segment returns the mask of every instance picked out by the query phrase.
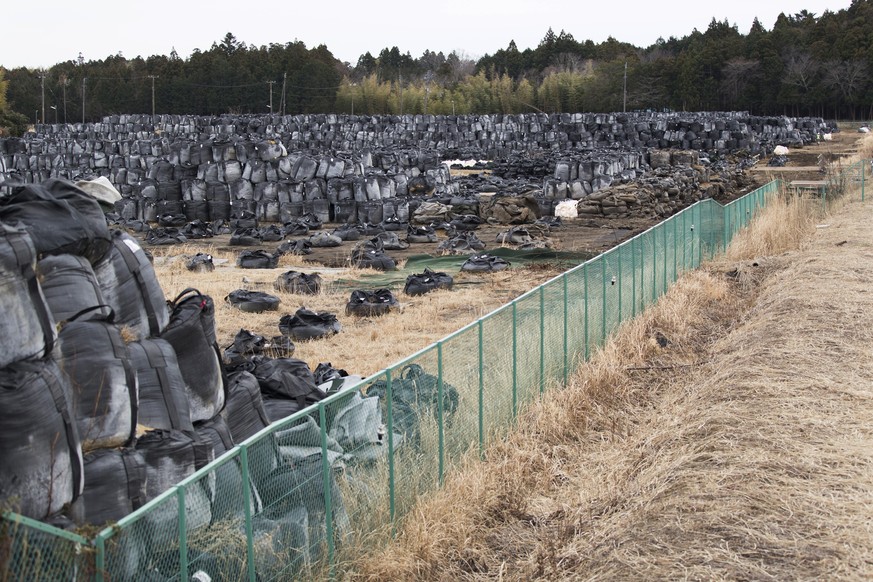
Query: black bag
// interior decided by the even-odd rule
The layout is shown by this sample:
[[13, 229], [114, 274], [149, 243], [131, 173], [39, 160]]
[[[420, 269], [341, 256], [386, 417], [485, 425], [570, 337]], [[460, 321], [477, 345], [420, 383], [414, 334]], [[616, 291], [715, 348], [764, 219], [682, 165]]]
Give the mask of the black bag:
[[205, 253], [197, 253], [186, 262], [186, 267], [189, 271], [198, 272], [212, 272], [215, 268], [212, 255]]
[[127, 325], [135, 331], [138, 339], [159, 335], [169, 322], [169, 314], [164, 294], [148, 256], [132, 236], [116, 229], [112, 234], [112, 246], [105, 258], [96, 265], [94, 270], [104, 298], [115, 314], [115, 321], [119, 324]]
[[0, 475], [0, 489], [3, 499], [16, 502], [5, 508], [35, 519], [43, 519], [57, 512], [79, 497], [83, 489], [82, 451], [72, 406], [72, 390], [68, 379], [53, 360], [30, 360], [15, 363], [0, 369]]
[[450, 226], [459, 231], [471, 231], [477, 229], [483, 222], [481, 218], [475, 215], [466, 214], [457, 217], [450, 222]]
[[145, 461], [141, 452], [130, 447], [120, 449], [104, 449], [93, 451], [84, 455], [84, 471], [85, 481], [81, 502], [84, 513], [79, 521], [89, 524], [100, 525], [117, 521], [144, 505], [146, 501], [146, 485], [147, 473]]
[[16, 361], [50, 355], [57, 339], [54, 322], [36, 275], [36, 252], [30, 236], [25, 229], [0, 224], [0, 307], [3, 315], [0, 320], [0, 367], [4, 367]]
[[152, 246], [181, 244], [187, 242], [187, 238], [181, 232], [178, 228], [172, 227], [158, 227], [148, 231], [145, 238], [146, 243]]
[[263, 394], [275, 397], [296, 401], [300, 409], [323, 399], [326, 395], [318, 389], [312, 372], [304, 361], [292, 358], [283, 358], [273, 359], [265, 357], [257, 357], [253, 359], [255, 365], [252, 373], [257, 378]]
[[307, 340], [320, 338], [339, 333], [342, 328], [335, 315], [328, 312], [315, 312], [301, 307], [293, 315], [286, 315], [281, 318], [278, 325], [279, 330], [282, 334], [290, 337], [295, 340]]
[[351, 254], [350, 259], [351, 265], [361, 268], [370, 268], [383, 271], [390, 271], [396, 269], [396, 263], [392, 258], [384, 253], [383, 241], [379, 236], [357, 243]]
[[412, 296], [421, 295], [437, 289], [445, 289], [450, 290], [453, 285], [453, 278], [445, 272], [435, 272], [428, 268], [425, 268], [424, 272], [419, 274], [413, 274], [408, 276], [404, 287], [404, 293]]
[[193, 430], [185, 381], [180, 370], [176, 354], [171, 345], [164, 339], [154, 338], [128, 344], [131, 360], [138, 375], [139, 392], [138, 424], [153, 429], [171, 429], [187, 431]]
[[277, 267], [279, 254], [272, 255], [264, 250], [257, 250], [255, 251], [242, 251], [238, 257], [237, 262], [237, 266], [241, 268], [258, 269], [268, 269]]
[[296, 221], [294, 222], [288, 222], [283, 224], [283, 237], [298, 236], [309, 236], [309, 227], [305, 224]]
[[284, 239], [285, 235], [284, 230], [276, 225], [272, 225], [260, 228], [259, 235], [260, 240], [267, 242], [277, 242]]
[[196, 219], [184, 225], [179, 232], [188, 239], [199, 239], [212, 238], [214, 235], [212, 224], [211, 224], [200, 219]]
[[473, 272], [496, 272], [510, 267], [511, 263], [502, 258], [486, 254], [473, 255], [463, 263], [461, 270]]
[[410, 225], [407, 230], [407, 235], [406, 240], [410, 243], [433, 243], [438, 241], [437, 236], [433, 228], [426, 226], [418, 226]]
[[37, 266], [42, 290], [55, 322], [61, 322], [87, 308], [105, 304], [103, 309], [91, 313], [91, 318], [106, 319], [112, 311], [105, 301], [92, 266], [85, 258], [73, 255], [49, 255], [40, 260]]
[[298, 219], [298, 222], [308, 227], [309, 230], [317, 230], [322, 228], [323, 223], [318, 216], [311, 212], [305, 214]]
[[235, 230], [231, 236], [228, 244], [232, 246], [257, 246], [261, 244], [260, 232], [255, 228], [240, 228]]
[[161, 227], [183, 227], [188, 223], [187, 217], [183, 214], [163, 214], [158, 216], [158, 225]]
[[85, 257], [93, 264], [102, 258], [110, 246], [109, 230], [102, 210], [96, 199], [68, 181], [60, 179], [50, 179], [38, 184], [29, 184], [13, 188], [11, 195], [0, 198], [0, 220], [8, 224], [20, 222], [32, 237], [34, 246], [39, 254], [72, 254]]
[[276, 253], [280, 255], [288, 254], [293, 255], [307, 255], [312, 253], [312, 245], [310, 241], [306, 239], [301, 239], [294, 241], [285, 241], [278, 246]]
[[241, 312], [260, 313], [264, 311], [277, 311], [281, 300], [277, 297], [263, 292], [238, 289], [231, 292], [225, 297], [225, 301], [232, 306], [238, 308]]
[[208, 444], [199, 441], [189, 434], [174, 430], [151, 430], [138, 438], [135, 447], [144, 457], [147, 472], [146, 489], [147, 500], [151, 500], [194, 473], [197, 466], [204, 466], [214, 458], [211, 448]]
[[265, 410], [258, 380], [251, 372], [245, 371], [232, 372], [228, 377], [229, 388], [226, 408], [228, 425], [232, 436], [235, 442], [241, 442], [252, 436], [270, 424], [270, 420]]
[[280, 275], [274, 283], [274, 288], [278, 290], [296, 294], [318, 294], [321, 289], [322, 280], [320, 275], [317, 273], [308, 274], [291, 270]]
[[437, 251], [441, 254], [464, 254], [481, 251], [485, 249], [485, 243], [478, 238], [474, 232], [470, 231], [464, 231], [440, 243], [437, 247]]
[[120, 327], [112, 323], [111, 317], [105, 321], [94, 320], [78, 321], [78, 313], [65, 323], [59, 333], [60, 358], [59, 364], [70, 379], [73, 403], [79, 436], [84, 450], [124, 446], [132, 442], [136, 429], [138, 406], [138, 386], [135, 368], [131, 361], [129, 350], [121, 335]]
[[346, 314], [362, 317], [378, 316], [386, 314], [392, 309], [396, 308], [399, 304], [396, 298], [390, 290], [382, 288], [374, 291], [358, 290], [353, 291], [349, 300], [346, 306]]
[[208, 420], [216, 415], [223, 409], [226, 395], [226, 381], [221, 364], [220, 351], [216, 340], [215, 323], [215, 308], [211, 297], [202, 294], [196, 289], [188, 288], [183, 291], [170, 303], [171, 309], [170, 322], [160, 336], [171, 344], [177, 355], [179, 366], [187, 388], [190, 412], [192, 421]]

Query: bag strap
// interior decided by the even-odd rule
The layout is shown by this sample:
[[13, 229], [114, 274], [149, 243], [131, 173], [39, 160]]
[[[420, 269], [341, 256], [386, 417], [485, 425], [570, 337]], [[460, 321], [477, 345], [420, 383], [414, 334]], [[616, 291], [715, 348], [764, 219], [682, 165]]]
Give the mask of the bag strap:
[[106, 304], [101, 304], [89, 307], [88, 307], [81, 310], [75, 314], [66, 319], [67, 323], [76, 321], [80, 317], [88, 313], [104, 308], [108, 308], [109, 312], [108, 316], [104, 320], [105, 322], [110, 324], [114, 323], [114, 319], [115, 315], [112, 307]]
[[64, 425], [66, 438], [69, 450], [71, 468], [73, 479], [73, 502], [79, 497], [83, 476], [83, 462], [79, 446], [79, 438], [75, 423], [71, 417], [66, 397], [61, 387], [61, 378], [56, 374], [51, 374], [47, 367], [43, 367], [40, 373], [46, 383], [55, 404], [56, 409], [61, 416]]
[[129, 437], [126, 444], [132, 443], [135, 437], [138, 412], [138, 379], [131, 360], [129, 356], [129, 351], [117, 330], [113, 328], [109, 331], [108, 336], [112, 345], [114, 354], [116, 359], [120, 360], [124, 368], [125, 374], [125, 381], [128, 389], [129, 397], [131, 404], [131, 422], [130, 426]]
[[181, 415], [176, 404], [176, 400], [171, 389], [171, 385], [167, 371], [167, 360], [160, 348], [153, 341], [145, 340], [139, 343], [146, 355], [150, 367], [156, 372], [160, 386], [161, 391], [170, 421], [172, 429], [183, 430]]
[[202, 298], [203, 294], [195, 288], [189, 287], [180, 292], [170, 303], [174, 306], [178, 305], [187, 295], [195, 295]]
[[53, 320], [40, 289], [37, 277], [33, 267], [34, 253], [33, 248], [27, 245], [23, 236], [7, 236], [6, 239], [15, 255], [17, 262], [20, 266], [20, 272], [27, 284], [28, 292], [37, 315], [38, 321], [43, 334], [44, 354], [47, 358], [54, 349], [55, 337], [55, 329]]
[[131, 502], [132, 509], [136, 510], [144, 504], [146, 500], [143, 494], [145, 489], [146, 473], [142, 464], [135, 462], [135, 451], [132, 449], [124, 449], [121, 453], [122, 463], [125, 471], [128, 494], [128, 498]]
[[126, 241], [119, 236], [115, 242], [115, 246], [118, 250], [128, 269], [134, 277], [140, 292], [146, 312], [151, 335], [157, 335], [161, 332], [155, 307], [149, 299], [149, 291], [144, 277], [142, 271], [142, 265], [133, 250], [128, 246]]

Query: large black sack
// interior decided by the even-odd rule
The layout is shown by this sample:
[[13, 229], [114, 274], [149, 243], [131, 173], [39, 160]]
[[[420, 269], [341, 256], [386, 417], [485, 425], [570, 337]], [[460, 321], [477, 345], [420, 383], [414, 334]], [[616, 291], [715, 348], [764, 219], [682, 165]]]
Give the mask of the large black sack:
[[318, 389], [312, 372], [306, 362], [293, 358], [281, 358], [273, 359], [265, 357], [257, 357], [252, 360], [254, 364], [252, 373], [258, 380], [262, 393], [271, 396], [296, 401], [300, 409], [323, 399], [327, 395]]
[[101, 449], [84, 454], [84, 468], [85, 482], [82, 498], [77, 505], [82, 514], [77, 517], [76, 522], [99, 525], [117, 521], [142, 506], [146, 500], [146, 484], [147, 474], [145, 460], [141, 452], [130, 447], [120, 449]]
[[151, 430], [137, 438], [135, 447], [144, 457], [147, 472], [146, 493], [147, 500], [151, 500], [195, 472], [198, 466], [204, 466], [214, 459], [211, 447], [206, 443], [200, 441], [191, 434], [173, 430]]
[[270, 420], [265, 410], [258, 380], [251, 372], [242, 370], [228, 375], [228, 397], [226, 407], [228, 425], [232, 436], [235, 442], [241, 442], [252, 436], [270, 424]]
[[225, 298], [227, 303], [243, 312], [258, 313], [265, 311], [273, 311], [278, 310], [280, 300], [278, 297], [263, 292], [238, 289], [229, 293]]
[[346, 306], [346, 314], [364, 317], [377, 316], [387, 314], [389, 311], [398, 307], [399, 303], [391, 291], [383, 288], [372, 291], [362, 290], [353, 290]]
[[453, 278], [445, 272], [436, 272], [426, 267], [423, 273], [409, 275], [404, 286], [404, 293], [414, 296], [424, 294], [437, 289], [445, 289], [450, 290], [453, 285]]
[[0, 198], [0, 221], [11, 224], [21, 222], [31, 235], [38, 254], [72, 254], [85, 257], [93, 264], [104, 256], [110, 245], [110, 233], [102, 210], [96, 199], [67, 180], [50, 179], [40, 183], [15, 187], [9, 196]]
[[132, 363], [137, 373], [139, 388], [138, 424], [151, 429], [171, 429], [187, 431], [193, 430], [185, 381], [180, 370], [175, 350], [165, 339], [153, 338], [130, 343], [128, 347]]
[[54, 322], [36, 275], [36, 251], [30, 236], [25, 229], [0, 224], [0, 309], [2, 313], [0, 320], [0, 367], [4, 367], [16, 361], [49, 355], [53, 349], [56, 338]]
[[477, 272], [494, 272], [503, 270], [510, 267], [511, 263], [500, 257], [487, 254], [479, 254], [472, 256], [465, 261], [461, 268], [462, 271]]
[[137, 423], [138, 389], [136, 371], [131, 361], [128, 348], [122, 337], [120, 328], [109, 320], [103, 321], [96, 320], [80, 321], [75, 316], [62, 326], [59, 335], [60, 356], [59, 364], [70, 379], [73, 407], [83, 451], [127, 445], [133, 440]]
[[68, 255], [49, 255], [40, 260], [37, 265], [41, 289], [55, 321], [60, 322], [65, 320], [87, 308], [103, 305], [104, 307], [89, 314], [89, 319], [106, 319], [112, 310], [106, 303], [91, 264], [82, 256]]
[[215, 308], [211, 297], [202, 294], [196, 289], [188, 288], [183, 291], [170, 303], [171, 309], [170, 322], [160, 336], [170, 343], [176, 353], [180, 369], [186, 385], [191, 419], [195, 422], [209, 419], [215, 416], [223, 409], [226, 395], [226, 381], [221, 363], [220, 351], [216, 340], [215, 323]]
[[112, 232], [112, 246], [106, 257], [95, 266], [95, 273], [104, 299], [114, 310], [116, 323], [128, 326], [133, 330], [138, 339], [159, 335], [169, 322], [169, 313], [165, 297], [148, 256], [135, 239], [126, 233], [117, 230]]
[[278, 290], [296, 294], [318, 294], [321, 289], [322, 280], [320, 275], [317, 273], [308, 274], [291, 270], [280, 275], [274, 283], [274, 288]]
[[242, 251], [237, 259], [237, 266], [241, 268], [258, 269], [264, 269], [275, 268], [278, 264], [279, 254], [271, 254], [263, 250], [257, 250], [253, 251]]
[[0, 492], [9, 509], [35, 519], [43, 519], [58, 512], [66, 505], [77, 499], [83, 488], [82, 451], [72, 407], [71, 390], [69, 380], [53, 360], [30, 360], [15, 363], [0, 370]]
[[189, 271], [196, 272], [212, 272], [215, 268], [212, 255], [205, 253], [199, 252], [187, 260], [186, 267]]
[[327, 312], [315, 312], [301, 307], [292, 315], [285, 315], [281, 317], [278, 326], [280, 333], [295, 340], [307, 340], [325, 337], [338, 333], [343, 328], [334, 314]]

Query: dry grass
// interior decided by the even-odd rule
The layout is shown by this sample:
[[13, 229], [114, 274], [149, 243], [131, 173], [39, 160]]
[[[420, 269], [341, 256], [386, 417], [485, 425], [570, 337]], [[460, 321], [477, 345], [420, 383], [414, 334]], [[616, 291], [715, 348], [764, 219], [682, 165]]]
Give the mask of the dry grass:
[[[789, 204], [763, 215], [753, 230], [766, 240], [757, 248], [750, 242], [731, 259], [683, 277], [655, 306], [621, 328], [615, 337], [581, 369], [568, 389], [554, 393], [529, 409], [512, 435], [489, 449], [485, 463], [474, 462], [448, 479], [444, 490], [413, 507], [395, 544], [360, 561], [353, 579], [379, 580], [796, 579], [870, 579], [873, 575], [873, 516], [873, 311], [870, 222], [873, 206], [850, 201], [828, 218], [830, 226], [803, 243], [811, 218]], [[785, 233], [790, 243], [767, 239], [769, 228]], [[654, 339], [660, 333], [671, 342], [661, 349]]]
[[[339, 280], [356, 279], [376, 272], [371, 270], [322, 268], [305, 263], [301, 257], [282, 257], [277, 269], [241, 269], [235, 266], [236, 253], [217, 253], [208, 247], [182, 245], [178, 247], [156, 247], [151, 249], [155, 257], [155, 269], [167, 298], [172, 299], [185, 288], [193, 287], [212, 297], [216, 305], [216, 323], [219, 342], [222, 347], [230, 345], [236, 333], [243, 328], [268, 338], [279, 335], [278, 322], [282, 315], [293, 313], [300, 307], [335, 313], [344, 327], [342, 333], [329, 338], [297, 343], [294, 356], [307, 362], [314, 369], [319, 362], [330, 362], [352, 374], [371, 375], [484, 315], [557, 274], [558, 269], [538, 267], [516, 269], [487, 275], [457, 274], [453, 291], [437, 291], [416, 298], [402, 294], [402, 286], [393, 290], [401, 303], [401, 308], [382, 317], [360, 318], [344, 315], [350, 292], [335, 283]], [[242, 312], [226, 303], [224, 299], [231, 291], [241, 288], [262, 291], [278, 296], [281, 301], [279, 310], [257, 314]], [[297, 295], [274, 290], [273, 283], [279, 275], [290, 269], [307, 272], [318, 271], [324, 280], [323, 291], [317, 295]], [[199, 252], [212, 252], [218, 265], [212, 273], [192, 273], [185, 268], [185, 257]]]

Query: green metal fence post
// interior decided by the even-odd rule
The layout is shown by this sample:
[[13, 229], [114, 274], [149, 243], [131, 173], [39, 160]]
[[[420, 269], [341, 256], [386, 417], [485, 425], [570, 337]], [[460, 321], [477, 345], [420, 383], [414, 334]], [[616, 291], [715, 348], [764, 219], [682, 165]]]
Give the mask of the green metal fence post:
[[248, 459], [248, 445], [240, 444], [240, 461], [242, 473], [243, 493], [244, 512], [246, 539], [247, 563], [247, 570], [249, 582], [255, 582], [256, 578], [254, 548], [254, 537], [252, 520], [251, 489], [250, 473]]
[[388, 449], [388, 460], [389, 514], [392, 525], [392, 536], [396, 534], [395, 519], [395, 480], [393, 424], [393, 391], [391, 370], [387, 369], [385, 374], [386, 378], [386, 405]]
[[478, 411], [478, 430], [479, 450], [480, 458], [484, 458], [484, 348], [483, 319], [478, 320], [478, 360], [479, 378]]
[[189, 576], [188, 571], [187, 539], [186, 506], [186, 489], [184, 485], [178, 485], [176, 489], [178, 504], [179, 550], [179, 558], [180, 580], [187, 580]]
[[632, 287], [632, 317], [636, 317], [637, 307], [637, 285], [636, 262], [636, 253], [635, 244], [636, 236], [630, 239], [631, 259]]
[[623, 320], [622, 291], [622, 272], [621, 247], [617, 247], [615, 251], [617, 255], [617, 275], [613, 275], [613, 281], [618, 287], [618, 321], [620, 324]]
[[517, 392], [518, 388], [517, 367], [518, 366], [517, 357], [517, 304], [515, 300], [513, 300], [512, 305], [512, 418], [515, 419], [517, 412]]
[[105, 545], [105, 540], [101, 532], [97, 537], [96, 541], [95, 574], [97, 582], [103, 582], [105, 579], [106, 566]]
[[663, 265], [663, 290], [661, 294], [666, 294], [668, 288], [667, 269], [667, 235], [666, 228], [662, 222], [661, 229], [663, 236], [663, 242], [662, 240], [664, 256]]
[[568, 296], [568, 278], [566, 270], [562, 276], [563, 290], [563, 386], [566, 388], [568, 381]]
[[589, 263], [586, 261], [583, 265], [582, 272], [583, 270], [584, 298], [584, 354], [586, 362], [589, 358], [590, 353], [589, 348], [589, 308], [588, 285], [588, 267]]
[[657, 255], [657, 227], [651, 231], [652, 236], [653, 260], [652, 276], [653, 274], [652, 299], [652, 304], [656, 301], [658, 296], [657, 273], [658, 268]]
[[[677, 235], [678, 227], [678, 219], [675, 215], [671, 220], [673, 224], [673, 252], [674, 258], [672, 282], [675, 282], [678, 278], [678, 233]], [[683, 216], [684, 216], [684, 211], [682, 212]]]
[[444, 404], [443, 399], [444, 391], [443, 368], [443, 345], [442, 341], [437, 341], [437, 367], [438, 375], [437, 390], [438, 402], [437, 406], [438, 438], [438, 479], [441, 487], [444, 481], [445, 451], [444, 416]]
[[682, 248], [683, 253], [682, 271], [684, 272], [688, 269], [687, 260], [687, 214], [690, 210], [686, 209], [682, 211], [682, 226], [681, 230], [682, 236]]
[[318, 410], [321, 442], [322, 464], [323, 493], [324, 499], [326, 527], [326, 535], [328, 550], [328, 559], [332, 578], [335, 564], [335, 550], [332, 511], [332, 500], [330, 482], [330, 463], [328, 458], [327, 439], [327, 427], [325, 407], [324, 402], [318, 404]]
[[603, 255], [600, 258], [601, 268], [602, 298], [601, 334], [598, 342], [598, 346], [602, 346], [605, 340], [607, 326], [606, 322], [607, 318], [607, 299], [606, 276], [607, 273], [606, 268], [606, 261]]
[[546, 391], [546, 294], [545, 287], [540, 284], [540, 394]]

